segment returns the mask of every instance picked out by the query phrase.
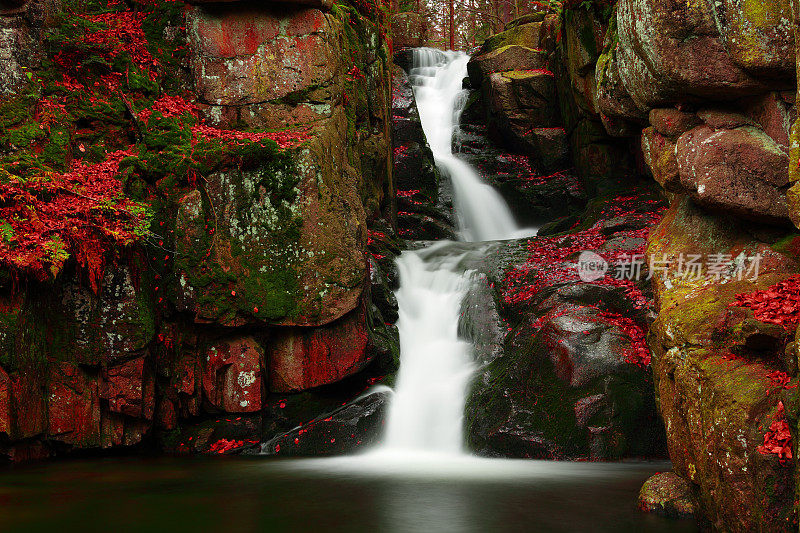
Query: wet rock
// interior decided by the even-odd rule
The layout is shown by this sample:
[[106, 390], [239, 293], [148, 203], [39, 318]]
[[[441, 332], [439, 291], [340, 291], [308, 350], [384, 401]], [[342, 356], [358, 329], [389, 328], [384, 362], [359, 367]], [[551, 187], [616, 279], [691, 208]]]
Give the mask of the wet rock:
[[183, 425], [180, 429], [162, 435], [162, 447], [168, 452], [178, 454], [191, 454], [227, 455], [241, 453], [258, 449], [261, 429], [261, 415], [240, 415], [235, 417], [220, 418], [192, 423]]
[[648, 479], [642, 487], [639, 496], [639, 509], [645, 512], [658, 514], [673, 518], [689, 518], [694, 516], [697, 510], [697, 505], [688, 482], [673, 472], [657, 473]]
[[45, 21], [59, 10], [59, 3], [52, 0], [8, 0], [0, 4], [0, 95], [17, 93], [31, 83], [27, 75], [40, 67], [44, 50], [43, 49], [44, 35], [47, 30]]
[[204, 360], [202, 382], [205, 397], [215, 408], [228, 413], [246, 413], [257, 412], [261, 410], [264, 381], [262, 368], [264, 356], [264, 351], [260, 344], [252, 337], [243, 337], [215, 343], [207, 349]]
[[[664, 453], [662, 428], [657, 416], [649, 373], [645, 367], [650, 359], [644, 342], [647, 314], [642, 301], [633, 297], [636, 289], [610, 284], [581, 282], [576, 273], [574, 260], [546, 258], [549, 252], [537, 249], [535, 239], [518, 243], [506, 243], [490, 254], [481, 269], [487, 276], [502, 322], [501, 353], [479, 369], [468, 397], [465, 421], [470, 446], [482, 455], [545, 458], [585, 457], [596, 460], [631, 456], [657, 456]], [[631, 215], [595, 219], [595, 230], [605, 236], [597, 246], [598, 253], [639, 252], [645, 243], [635, 237], [652, 224], [652, 218]], [[462, 318], [471, 322], [463, 330], [493, 329], [474, 317], [479, 311], [469, 311]], [[525, 296], [511, 297], [505, 288], [512, 278]], [[546, 238], [548, 243], [586, 238], [578, 235]], [[542, 266], [523, 267], [527, 260], [542, 261]], [[538, 281], [525, 277], [517, 279], [515, 272], [527, 272]]]
[[368, 336], [364, 310], [360, 308], [354, 312], [335, 322], [323, 327], [313, 328], [284, 328], [276, 331], [267, 345], [269, 389], [273, 392], [300, 391], [338, 381], [357, 372], [365, 367], [373, 357], [368, 348]]
[[788, 156], [772, 139], [759, 129], [750, 126], [715, 130], [708, 126], [701, 126], [682, 135], [678, 140], [676, 150], [681, 184], [700, 205], [724, 210], [749, 219], [780, 223], [789, 217], [785, 196], [788, 180], [786, 169], [788, 165]]
[[379, 390], [353, 401], [335, 411], [322, 415], [310, 422], [263, 443], [261, 449], [263, 454], [272, 455], [299, 456], [340, 455], [366, 449], [379, 442], [383, 432], [383, 425], [392, 392], [388, 390]]
[[101, 431], [100, 399], [96, 380], [78, 367], [69, 362], [51, 365], [47, 394], [47, 433], [49, 439], [71, 445], [84, 448], [96, 447], [100, 445]]
[[477, 89], [494, 73], [519, 70], [546, 70], [548, 66], [548, 58], [546, 52], [518, 45], [508, 45], [484, 54], [473, 56], [468, 63], [468, 72], [473, 89]]
[[558, 126], [560, 121], [554, 104], [556, 97], [554, 80], [552, 74], [541, 72], [510, 71], [490, 75], [490, 87], [486, 94], [486, 98], [489, 103], [489, 125], [491, 129], [497, 128], [497, 132], [505, 143], [518, 150], [529, 153], [535, 150], [538, 157], [548, 157], [550, 154], [542, 154], [538, 147], [536, 130]]

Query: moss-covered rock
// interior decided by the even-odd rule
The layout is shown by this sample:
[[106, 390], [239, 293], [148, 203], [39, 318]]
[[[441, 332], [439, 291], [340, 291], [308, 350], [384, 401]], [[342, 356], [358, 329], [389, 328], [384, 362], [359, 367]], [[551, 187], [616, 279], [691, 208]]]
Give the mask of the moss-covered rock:
[[[658, 456], [664, 453], [664, 436], [657, 416], [649, 371], [644, 338], [646, 297], [631, 285], [582, 281], [576, 273], [575, 257], [581, 250], [594, 249], [597, 253], [612, 254], [645, 246], [644, 240], [635, 236], [647, 231], [650, 210], [658, 209], [657, 203], [640, 196], [641, 213], [631, 212], [606, 220], [602, 214], [616, 204], [599, 201], [584, 216], [584, 226], [572, 233], [498, 245], [479, 270], [486, 274], [493, 309], [474, 299], [467, 301], [478, 309], [463, 312], [463, 331], [479, 342], [482, 366], [478, 372], [468, 398], [465, 420], [469, 444], [479, 453], [492, 456], [607, 459], [631, 456]], [[492, 316], [496, 308], [501, 329], [497, 333], [495, 321], [474, 318]]]
[[686, 480], [671, 472], [664, 472], [655, 475], [648, 479], [642, 487], [639, 496], [639, 508], [646, 512], [660, 514], [672, 518], [686, 518], [694, 516], [696, 507], [693, 494]]
[[[772, 377], [796, 371], [786, 366], [784, 356], [789, 339], [785, 328], [756, 320], [748, 310], [736, 306], [737, 295], [774, 284], [798, 271], [794, 258], [774, 251], [770, 246], [781, 240], [782, 231], [763, 229], [751, 234], [737, 221], [716, 219], [684, 200], [675, 202], [656, 231], [651, 235], [648, 252], [665, 260], [666, 267], [654, 275], [659, 314], [649, 336], [660, 413], [666, 424], [670, 454], [676, 473], [688, 480], [704, 514], [715, 527], [733, 531], [749, 531], [757, 523], [776, 530], [790, 530], [794, 496], [793, 475], [786, 462], [760, 448], [782, 401], [788, 405], [796, 393], [790, 384]], [[724, 259], [719, 274], [680, 272], [679, 257], [707, 257], [720, 253]], [[741, 275], [741, 259], [761, 256], [759, 277]]]

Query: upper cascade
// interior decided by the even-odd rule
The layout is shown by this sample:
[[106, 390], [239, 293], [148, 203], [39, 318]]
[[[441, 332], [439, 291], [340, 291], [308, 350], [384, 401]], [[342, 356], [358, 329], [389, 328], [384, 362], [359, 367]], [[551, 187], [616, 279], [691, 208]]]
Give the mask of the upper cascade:
[[511, 239], [531, 235], [535, 230], [521, 230], [515, 221], [507, 205], [498, 192], [482, 181], [476, 171], [452, 152], [452, 139], [465, 103], [463, 81], [467, 74], [467, 66], [470, 56], [463, 52], [443, 51], [427, 48], [416, 48], [414, 52], [412, 69], [410, 75], [423, 129], [439, 169], [449, 177], [453, 184], [455, 209], [460, 239], [468, 242]]

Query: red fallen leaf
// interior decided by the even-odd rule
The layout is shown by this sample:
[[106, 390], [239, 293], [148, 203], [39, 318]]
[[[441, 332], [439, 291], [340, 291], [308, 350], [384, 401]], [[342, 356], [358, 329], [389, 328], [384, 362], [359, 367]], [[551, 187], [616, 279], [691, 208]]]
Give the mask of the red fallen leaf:
[[780, 400], [778, 404], [778, 409], [770, 426], [769, 430], [764, 436], [764, 442], [757, 449], [761, 454], [766, 455], [773, 454], [778, 455], [779, 459], [792, 459], [792, 441], [791, 432], [787, 421], [785, 417], [784, 403]]
[[764, 290], [737, 295], [731, 306], [746, 307], [752, 309], [755, 318], [763, 322], [777, 324], [785, 326], [793, 326], [800, 323], [800, 277], [796, 276], [780, 282]]

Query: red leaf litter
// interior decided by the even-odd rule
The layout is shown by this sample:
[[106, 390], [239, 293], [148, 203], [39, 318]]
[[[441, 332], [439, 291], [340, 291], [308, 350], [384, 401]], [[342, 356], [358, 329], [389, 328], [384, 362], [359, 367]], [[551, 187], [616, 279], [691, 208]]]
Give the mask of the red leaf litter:
[[763, 322], [790, 326], [800, 324], [800, 277], [795, 277], [780, 282], [766, 289], [749, 293], [737, 295], [735, 301], [732, 305], [749, 308], [753, 310], [755, 318]]
[[218, 139], [233, 143], [246, 144], [263, 141], [265, 138], [276, 142], [280, 148], [284, 149], [293, 147], [299, 145], [310, 137], [309, 130], [297, 131], [287, 130], [276, 132], [249, 132], [234, 130], [225, 130], [201, 124], [192, 127], [193, 134], [198, 137], [200, 136], [211, 139]]
[[631, 348], [625, 351], [625, 360], [627, 363], [634, 364], [643, 368], [649, 366], [651, 362], [651, 354], [646, 341], [646, 332], [641, 326], [631, 319], [620, 314], [601, 310], [600, 315], [610, 321], [626, 334], [631, 340]]
[[784, 405], [782, 401], [778, 403], [778, 410], [770, 426], [769, 430], [764, 436], [764, 444], [758, 447], [759, 453], [766, 455], [773, 454], [778, 455], [779, 459], [792, 459], [792, 439], [789, 425], [785, 417]]
[[[656, 224], [662, 217], [663, 209], [641, 213], [634, 209], [644, 201], [638, 197], [617, 197], [604, 211], [603, 215], [596, 224], [588, 229], [562, 236], [538, 237], [530, 240], [528, 246], [529, 255], [526, 262], [511, 269], [505, 274], [503, 296], [507, 304], [517, 304], [527, 301], [546, 287], [562, 283], [573, 283], [580, 280], [577, 268], [568, 259], [586, 250], [594, 251], [611, 265], [623, 263], [630, 256], [644, 254], [647, 239], [651, 226]], [[645, 220], [648, 226], [643, 229], [624, 231], [613, 234], [613, 238], [634, 239], [643, 239], [642, 245], [635, 249], [605, 251], [601, 249], [609, 238], [602, 231], [603, 220], [620, 216], [630, 216]], [[622, 288], [637, 307], [642, 308], [647, 305], [647, 301], [634, 280], [617, 278], [611, 268], [607, 274], [593, 283]]]
[[121, 150], [109, 154], [105, 161], [95, 164], [85, 164], [79, 160], [73, 161], [70, 172], [0, 183], [0, 217], [5, 223], [0, 229], [4, 235], [0, 242], [0, 264], [29, 273], [38, 279], [48, 279], [48, 267], [58, 269], [66, 258], [59, 251], [74, 253], [78, 263], [88, 272], [90, 284], [96, 291], [105, 261], [104, 254], [110, 247], [130, 244], [136, 237], [133, 229], [146, 220], [146, 215], [139, 205], [124, 196], [121, 183], [117, 178], [120, 161], [133, 153]]
[[164, 95], [154, 102], [151, 107], [143, 110], [138, 113], [138, 118], [147, 123], [153, 112], [159, 112], [164, 118], [170, 118], [187, 114], [198, 117], [198, 111], [197, 107], [194, 103], [188, 102], [182, 97], [176, 96]]
[[766, 375], [771, 381], [773, 387], [778, 387], [786, 389], [792, 389], [797, 388], [797, 384], [791, 385], [791, 377], [784, 372], [776, 370]]
[[207, 453], [222, 454], [248, 445], [257, 444], [259, 440], [236, 440], [220, 439], [209, 446]]

